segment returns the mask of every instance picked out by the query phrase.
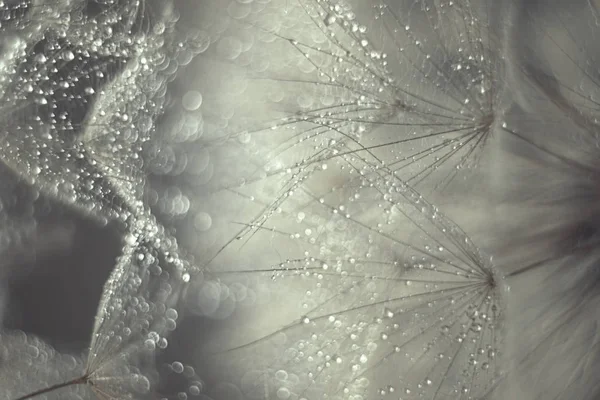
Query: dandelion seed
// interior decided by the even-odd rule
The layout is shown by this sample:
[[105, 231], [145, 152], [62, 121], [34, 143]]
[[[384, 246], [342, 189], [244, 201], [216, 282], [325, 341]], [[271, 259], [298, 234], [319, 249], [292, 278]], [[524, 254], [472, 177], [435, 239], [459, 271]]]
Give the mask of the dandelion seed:
[[[265, 106], [258, 109], [259, 115], [278, 114], [276, 135], [259, 127], [253, 131], [254, 149], [262, 145], [272, 150], [265, 157], [274, 163], [280, 159], [282, 164], [267, 171], [268, 177], [291, 168], [303, 177], [310, 173], [316, 164], [346, 156], [384, 163], [414, 186], [426, 181], [445, 185], [463, 168], [475, 164], [497, 121], [502, 75], [502, 64], [494, 49], [495, 40], [488, 25], [488, 5], [465, 2], [444, 3], [434, 6], [420, 2], [390, 5], [383, 3], [372, 10], [362, 10], [370, 27], [358, 26], [350, 7], [343, 3], [300, 1], [288, 23], [290, 29], [273, 32], [263, 26], [260, 16], [247, 22], [260, 38], [274, 44], [267, 51], [291, 55], [282, 65], [272, 64], [264, 75], [240, 70], [240, 75], [248, 75], [252, 86], [247, 89], [254, 102]], [[271, 105], [255, 93], [282, 92], [284, 98]], [[410, 11], [410, 17], [423, 22], [421, 29], [412, 29], [406, 22], [405, 9]], [[257, 125], [256, 119], [243, 111], [245, 124]], [[301, 73], [290, 72], [289, 64], [298, 64]], [[253, 106], [240, 99], [240, 108], [252, 110]], [[292, 113], [294, 97], [299, 99], [297, 112]], [[257, 57], [268, 59], [268, 55], [256, 50]], [[283, 111], [278, 113], [264, 112], [269, 108]], [[253, 181], [257, 178], [247, 174], [246, 181]], [[300, 101], [310, 95], [310, 102]]]
[[173, 13], [151, 14], [144, 1], [97, 4], [98, 8], [88, 7], [81, 13], [80, 4], [68, 3], [61, 16], [69, 23], [44, 26], [40, 34], [27, 36], [14, 42], [14, 48], [2, 53], [3, 93], [0, 97], [1, 117], [6, 124], [0, 154], [2, 162], [45, 194], [93, 218], [122, 222], [123, 228], [123, 250], [105, 286], [98, 310], [85, 370], [80, 377], [18, 397], [25, 399], [62, 388], [77, 385], [87, 385], [100, 399], [131, 398], [147, 395], [156, 383], [153, 374], [155, 353], [168, 347], [167, 335], [176, 328], [177, 313], [174, 309], [183, 287], [198, 271], [182, 258], [177, 244], [151, 214], [142, 200], [144, 181], [142, 147], [149, 138], [153, 122], [162, 111], [167, 83], [176, 71], [176, 63], [184, 65], [204, 46], [188, 45], [175, 25], [177, 18]]
[[[101, 399], [110, 399], [125, 396], [133, 397], [148, 394], [155, 384], [154, 379], [154, 360], [158, 349], [163, 350], [169, 345], [166, 336], [176, 328], [177, 311], [171, 307], [176, 305], [185, 283], [183, 276], [189, 269], [189, 265], [179, 257], [177, 248], [171, 239], [163, 237], [161, 232], [155, 232], [155, 223], [150, 222], [138, 229], [136, 242], [124, 245], [123, 252], [105, 285], [96, 318], [89, 352], [85, 365], [85, 372], [78, 378], [19, 397], [23, 399], [73, 385], [87, 385]], [[183, 364], [174, 361], [172, 368], [177, 373], [184, 372]]]

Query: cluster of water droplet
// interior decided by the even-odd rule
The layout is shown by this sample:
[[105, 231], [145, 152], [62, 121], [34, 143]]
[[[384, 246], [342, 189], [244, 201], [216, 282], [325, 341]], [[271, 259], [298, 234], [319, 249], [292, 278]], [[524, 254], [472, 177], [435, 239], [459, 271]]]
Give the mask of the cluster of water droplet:
[[[8, 399], [16, 398], [36, 390], [41, 389], [79, 377], [85, 363], [82, 358], [60, 353], [38, 338], [19, 331], [9, 333], [3, 332], [0, 336], [0, 381], [3, 396]], [[48, 394], [46, 398], [50, 400], [58, 399], [79, 400], [92, 398], [88, 389], [80, 387], [68, 392]]]
[[152, 135], [155, 120], [162, 111], [167, 85], [173, 79], [179, 67], [188, 64], [194, 55], [205, 50], [209, 43], [201, 31], [176, 27], [178, 16], [168, 1], [151, 11], [146, 10], [143, 1], [124, 1], [104, 4], [91, 1], [65, 6], [62, 17], [67, 23], [41, 27], [30, 35], [17, 34], [6, 38], [6, 47], [2, 54], [4, 68], [2, 101], [5, 125], [2, 160], [20, 174], [54, 196], [95, 216], [106, 218], [120, 217], [141, 207], [140, 200], [144, 185], [142, 149]]

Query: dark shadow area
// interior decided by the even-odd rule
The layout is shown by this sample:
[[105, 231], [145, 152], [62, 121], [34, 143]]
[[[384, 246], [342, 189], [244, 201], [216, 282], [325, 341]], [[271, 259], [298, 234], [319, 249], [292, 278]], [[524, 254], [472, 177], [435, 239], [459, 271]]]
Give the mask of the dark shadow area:
[[120, 240], [116, 229], [110, 227], [101, 227], [76, 215], [63, 210], [59, 220], [51, 214], [47, 216], [49, 225], [73, 224], [73, 240], [70, 247], [42, 257], [31, 256], [21, 260], [22, 265], [15, 265], [11, 267], [33, 271], [29, 274], [15, 277], [8, 282], [9, 300], [9, 312], [5, 321], [7, 329], [17, 329], [39, 336], [60, 351], [84, 351], [89, 344], [98, 305], [104, 284], [111, 271], [120, 252]]

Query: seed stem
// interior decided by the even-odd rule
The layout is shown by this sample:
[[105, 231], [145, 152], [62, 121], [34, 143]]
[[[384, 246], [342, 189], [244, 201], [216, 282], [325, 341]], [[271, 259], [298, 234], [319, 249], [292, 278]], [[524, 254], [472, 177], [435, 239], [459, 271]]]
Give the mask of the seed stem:
[[506, 277], [511, 278], [535, 269], [545, 264], [553, 261], [562, 259], [570, 256], [574, 256], [581, 252], [589, 251], [595, 248], [598, 244], [598, 240], [589, 243], [581, 246], [576, 246], [571, 249], [566, 255], [556, 256], [555, 255], [533, 263], [507, 274]]
[[24, 400], [32, 398], [36, 396], [40, 395], [57, 390], [64, 387], [81, 384], [88, 384], [88, 375], [83, 376], [79, 377], [69, 381], [58, 384], [42, 389], [36, 391], [23, 396], [19, 397], [13, 400]]

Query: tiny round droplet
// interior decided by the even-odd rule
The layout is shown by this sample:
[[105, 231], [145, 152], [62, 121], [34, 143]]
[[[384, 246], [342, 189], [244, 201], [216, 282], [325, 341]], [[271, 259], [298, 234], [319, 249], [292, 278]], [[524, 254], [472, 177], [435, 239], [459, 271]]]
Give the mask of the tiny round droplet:
[[182, 104], [184, 108], [189, 111], [194, 111], [200, 108], [202, 104], [203, 98], [201, 93], [195, 90], [191, 90], [186, 92], [182, 98]]
[[175, 373], [182, 373], [184, 369], [183, 363], [176, 361], [171, 364], [171, 366], [172, 368]]

